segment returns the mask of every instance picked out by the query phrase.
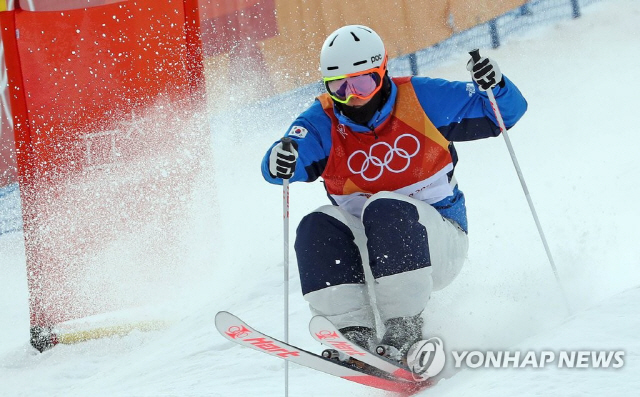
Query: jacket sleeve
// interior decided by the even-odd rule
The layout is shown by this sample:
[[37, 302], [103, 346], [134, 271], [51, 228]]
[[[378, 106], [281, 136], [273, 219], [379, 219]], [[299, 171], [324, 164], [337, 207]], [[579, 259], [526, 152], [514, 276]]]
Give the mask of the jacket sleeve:
[[[310, 182], [314, 181], [321, 176], [325, 168], [331, 147], [331, 121], [322, 108], [320, 102], [316, 100], [309, 108], [294, 120], [285, 135], [295, 140], [298, 145], [298, 158], [294, 174], [290, 181], [291, 182], [301, 181]], [[262, 160], [261, 169], [264, 179], [269, 183], [281, 185], [283, 179], [272, 176], [269, 171], [269, 160], [271, 149], [280, 141], [278, 140], [270, 146]]]
[[[499, 127], [486, 92], [481, 91], [475, 82], [453, 82], [441, 79], [434, 79], [423, 77], [413, 77], [412, 82], [417, 96], [428, 117], [448, 141], [467, 141], [497, 136], [501, 133]], [[495, 87], [493, 91], [507, 129], [511, 128], [520, 119], [527, 109], [527, 103], [518, 88], [505, 76], [503, 87]]]

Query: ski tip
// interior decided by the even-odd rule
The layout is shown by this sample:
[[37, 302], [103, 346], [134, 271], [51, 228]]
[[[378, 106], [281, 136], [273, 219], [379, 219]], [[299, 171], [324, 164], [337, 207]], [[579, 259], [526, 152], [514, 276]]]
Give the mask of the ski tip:
[[223, 310], [221, 310], [217, 312], [215, 317], [218, 318], [226, 318], [241, 319], [236, 315], [234, 314], [229, 311]]
[[244, 324], [240, 319], [231, 313], [226, 311], [219, 311], [215, 316], [214, 322], [217, 329], [222, 335], [228, 338], [227, 330], [230, 326]]
[[228, 321], [232, 319], [239, 320], [239, 318], [231, 313], [227, 311], [218, 311], [215, 316], [215, 320], [216, 324], [222, 321]]
[[324, 316], [320, 315], [316, 315], [311, 318], [310, 323], [309, 321], [310, 326], [320, 326], [324, 324], [327, 325], [331, 325], [329, 326], [334, 327], [334, 325], [329, 319]]

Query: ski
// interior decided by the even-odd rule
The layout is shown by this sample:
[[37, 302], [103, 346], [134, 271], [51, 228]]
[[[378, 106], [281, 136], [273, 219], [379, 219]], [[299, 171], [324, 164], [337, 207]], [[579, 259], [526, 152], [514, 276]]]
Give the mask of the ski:
[[394, 361], [363, 348], [358, 345], [353, 343], [344, 337], [333, 323], [323, 316], [314, 316], [309, 323], [309, 329], [312, 337], [322, 344], [338, 351], [364, 363], [379, 369], [391, 375], [396, 378], [413, 382], [417, 388], [425, 388], [433, 384], [428, 380], [421, 381], [411, 370], [400, 363]]
[[233, 314], [225, 311], [219, 311], [215, 318], [215, 325], [219, 332], [226, 338], [243, 346], [313, 369], [354, 382], [379, 389], [396, 392], [411, 393], [416, 391], [416, 383], [395, 377], [385, 371], [378, 371], [360, 368], [353, 364], [344, 363], [338, 360], [329, 359], [307, 351], [273, 338], [254, 329]]

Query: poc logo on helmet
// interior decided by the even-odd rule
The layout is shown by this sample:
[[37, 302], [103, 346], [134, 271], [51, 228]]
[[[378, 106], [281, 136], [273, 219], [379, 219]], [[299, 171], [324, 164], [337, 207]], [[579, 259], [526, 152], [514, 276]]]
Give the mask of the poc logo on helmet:
[[383, 60], [382, 59], [382, 55], [380, 54], [376, 55], [371, 57], [371, 63], [375, 63], [375, 62]]

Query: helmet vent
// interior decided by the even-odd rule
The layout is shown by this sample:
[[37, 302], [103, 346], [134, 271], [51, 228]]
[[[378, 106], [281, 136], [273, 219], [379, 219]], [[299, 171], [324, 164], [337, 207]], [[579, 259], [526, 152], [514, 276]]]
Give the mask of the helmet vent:
[[356, 34], [352, 32], [350, 32], [356, 42], [360, 41], [360, 40]]
[[327, 67], [327, 70], [336, 70], [340, 68], [337, 66], [330, 66], [332, 67]]
[[338, 36], [337, 34], [335, 37], [334, 35], [334, 37], [329, 44], [329, 47], [331, 47], [335, 41]]
[[361, 61], [360, 61], [353, 63], [353, 66], [356, 66], [367, 63], [367, 60], [363, 60]]

